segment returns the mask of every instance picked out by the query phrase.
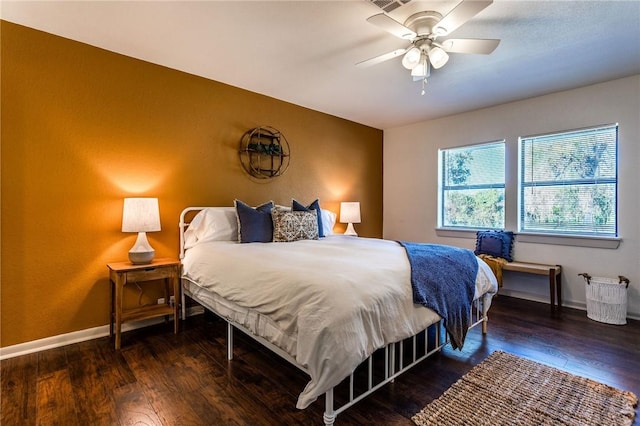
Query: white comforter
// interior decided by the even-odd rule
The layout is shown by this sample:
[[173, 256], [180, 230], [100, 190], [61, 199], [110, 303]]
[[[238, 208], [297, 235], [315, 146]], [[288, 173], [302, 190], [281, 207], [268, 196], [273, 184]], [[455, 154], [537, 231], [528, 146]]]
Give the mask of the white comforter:
[[[415, 334], [440, 319], [436, 313], [424, 307], [413, 304], [410, 277], [410, 266], [404, 248], [394, 241], [338, 236], [331, 236], [320, 240], [285, 243], [261, 243], [241, 244], [234, 242], [212, 242], [199, 244], [187, 251], [184, 261], [184, 277], [200, 286], [237, 304], [269, 317], [281, 332], [280, 336], [271, 333], [267, 338], [287, 352], [310, 373], [311, 379], [299, 397], [297, 407], [305, 408], [318, 397], [349, 375], [353, 369], [377, 349]], [[479, 260], [475, 297], [498, 291], [495, 278], [487, 265]]]

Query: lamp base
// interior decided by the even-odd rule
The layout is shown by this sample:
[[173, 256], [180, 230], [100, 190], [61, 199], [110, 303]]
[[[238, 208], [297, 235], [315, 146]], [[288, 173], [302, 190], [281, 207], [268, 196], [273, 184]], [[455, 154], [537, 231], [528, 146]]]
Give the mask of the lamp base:
[[357, 238], [358, 234], [356, 232], [352, 223], [348, 223], [347, 227], [344, 233], [344, 235], [352, 236], [356, 236]]
[[152, 263], [155, 255], [155, 251], [151, 250], [153, 251], [147, 252], [135, 252], [129, 251], [129, 259], [131, 263], [135, 265], [142, 264], [148, 264]]
[[155, 254], [155, 250], [151, 247], [147, 239], [145, 232], [139, 232], [137, 239], [134, 245], [129, 252], [129, 259], [132, 264], [148, 264], [152, 262], [154, 258]]

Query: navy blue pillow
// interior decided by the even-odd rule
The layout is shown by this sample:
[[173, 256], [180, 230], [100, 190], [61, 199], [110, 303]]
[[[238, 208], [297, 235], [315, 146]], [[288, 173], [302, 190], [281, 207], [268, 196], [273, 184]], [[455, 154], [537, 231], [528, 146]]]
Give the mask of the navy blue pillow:
[[239, 200], [234, 200], [238, 219], [238, 241], [242, 243], [259, 242], [271, 242], [273, 238], [273, 224], [271, 215], [271, 211], [274, 207], [272, 200], [255, 208], [246, 204]]
[[513, 231], [501, 231], [491, 230], [489, 231], [477, 231], [476, 247], [474, 252], [476, 255], [481, 254], [487, 254], [496, 257], [503, 258], [509, 262], [513, 261], [511, 253], [513, 244]]
[[318, 237], [325, 237], [323, 230], [323, 225], [321, 213], [321, 209], [319, 204], [319, 200], [317, 199], [308, 206], [306, 207], [294, 199], [292, 199], [292, 211], [308, 211], [315, 210], [317, 215], [318, 227]]

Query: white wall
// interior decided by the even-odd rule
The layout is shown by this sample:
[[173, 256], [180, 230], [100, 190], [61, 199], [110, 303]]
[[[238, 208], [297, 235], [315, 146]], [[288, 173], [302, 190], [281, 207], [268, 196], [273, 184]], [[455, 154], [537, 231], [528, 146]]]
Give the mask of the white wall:
[[[618, 249], [604, 249], [518, 242], [514, 245], [514, 255], [518, 260], [559, 264], [563, 266], [563, 302], [569, 306], [585, 308], [584, 280], [577, 273], [587, 272], [593, 275], [615, 277], [622, 274], [631, 280], [628, 292], [628, 315], [640, 318], [640, 75], [630, 77], [539, 97], [390, 129], [384, 130], [384, 237], [388, 239], [438, 243], [473, 248], [475, 239], [440, 237], [436, 235], [437, 215], [438, 149], [505, 139], [507, 160], [506, 179], [506, 229], [517, 231], [517, 157], [518, 137], [619, 122], [618, 228], [622, 241]], [[548, 301], [547, 277], [506, 272], [502, 293], [534, 300]]]

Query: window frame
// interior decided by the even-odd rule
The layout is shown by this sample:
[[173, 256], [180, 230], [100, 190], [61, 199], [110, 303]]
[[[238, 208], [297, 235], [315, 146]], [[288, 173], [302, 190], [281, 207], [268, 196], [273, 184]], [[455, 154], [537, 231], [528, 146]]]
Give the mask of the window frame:
[[[437, 230], [447, 230], [467, 232], [473, 231], [474, 239], [476, 230], [497, 229], [506, 229], [502, 227], [495, 228], [491, 227], [459, 226], [445, 225], [445, 191], [458, 190], [483, 189], [501, 189], [506, 193], [507, 180], [506, 177], [506, 164], [507, 160], [506, 155], [506, 139], [495, 140], [453, 147], [441, 148], [438, 149], [438, 175], [437, 226]], [[502, 145], [504, 156], [504, 181], [500, 184], [493, 183], [485, 184], [457, 185], [456, 186], [446, 185], [446, 165], [444, 159], [445, 152], [457, 150], [487, 147], [491, 145]], [[503, 208], [503, 218], [502, 222], [506, 225], [506, 205]]]
[[[517, 234], [523, 236], [522, 240], [528, 242], [546, 242], [546, 237], [554, 237], [564, 245], [585, 245], [579, 241], [602, 241], [593, 245], [586, 244], [593, 247], [601, 247], [602, 242], [607, 246], [612, 245], [605, 242], [610, 241], [615, 243], [616, 249], [620, 240], [618, 230], [619, 221], [618, 196], [618, 167], [619, 123], [611, 123], [581, 128], [557, 131], [518, 137], [518, 169], [517, 182], [518, 186], [517, 213]], [[597, 185], [598, 184], [614, 184], [614, 215], [615, 221], [613, 234], [609, 233], [585, 232], [568, 230], [562, 231], [557, 230], [549, 231], [524, 228], [525, 205], [524, 201], [526, 188], [539, 186], [543, 187], [564, 186]], [[578, 178], [554, 181], [538, 181], [526, 183], [524, 173], [525, 166], [524, 161], [525, 154], [524, 150], [526, 141], [538, 138], [551, 138], [555, 136], [562, 137], [573, 133], [577, 134], [594, 130], [605, 130], [612, 129], [615, 133], [615, 145], [614, 149], [615, 165], [614, 177], [598, 178]]]

